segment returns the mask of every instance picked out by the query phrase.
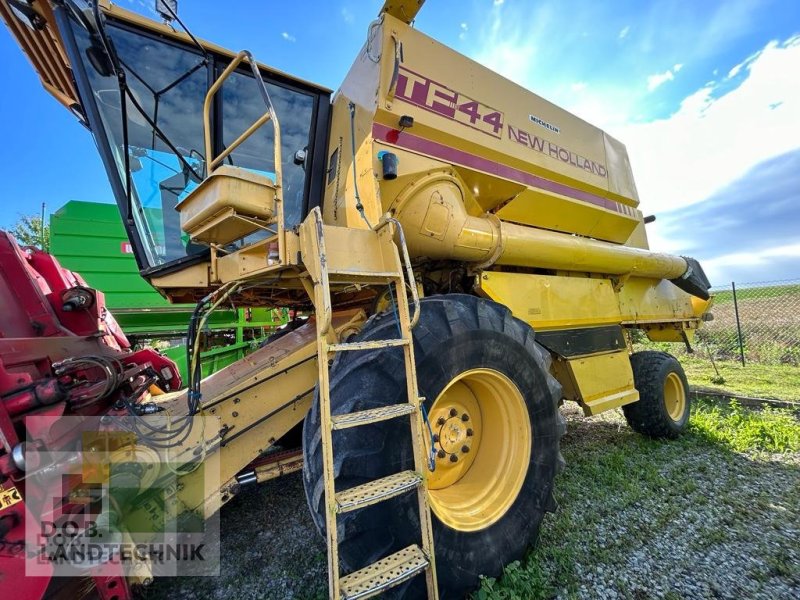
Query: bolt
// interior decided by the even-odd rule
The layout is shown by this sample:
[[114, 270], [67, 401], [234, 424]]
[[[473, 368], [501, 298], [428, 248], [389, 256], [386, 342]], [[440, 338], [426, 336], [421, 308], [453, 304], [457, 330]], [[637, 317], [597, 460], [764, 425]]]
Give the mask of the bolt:
[[473, 436], [474, 434], [473, 430], [470, 428], [469, 427], [466, 431], [466, 435], [469, 437]]
[[461, 417], [462, 421], [464, 421], [465, 422], [469, 420], [469, 415], [466, 413], [464, 413]]
[[469, 446], [465, 445], [463, 445], [461, 449], [462, 453], [468, 453], [470, 450]]
[[451, 454], [450, 457], [450, 461], [454, 463], [458, 461], [458, 457], [454, 454]]
[[457, 416], [458, 413], [456, 409], [455, 408], [451, 408], [449, 413], [450, 417], [454, 417]]
[[233, 411], [232, 414], [233, 417], [235, 418], [239, 416], [239, 413], [237, 411]]
[[443, 417], [439, 417], [437, 420], [437, 425], [441, 426], [445, 424], [445, 418]]
[[442, 449], [440, 449], [437, 453], [438, 458], [443, 458], [446, 456], [446, 452]]
[[439, 438], [440, 439], [438, 434], [434, 434], [433, 437], [433, 441], [435, 442], [439, 442]]

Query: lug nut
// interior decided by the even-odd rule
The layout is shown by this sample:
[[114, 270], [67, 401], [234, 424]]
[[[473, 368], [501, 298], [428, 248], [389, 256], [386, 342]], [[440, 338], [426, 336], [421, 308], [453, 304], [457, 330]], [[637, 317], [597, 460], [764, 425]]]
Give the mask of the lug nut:
[[439, 442], [439, 438], [440, 439], [438, 434], [434, 434], [433, 437], [433, 441], [435, 442]]
[[440, 449], [437, 453], [438, 458], [443, 458], [446, 456], [446, 452], [442, 449]]
[[441, 426], [445, 424], [446, 421], [444, 417], [439, 417], [437, 420], [437, 425]]
[[450, 456], [450, 461], [454, 463], [458, 461], [458, 457], [454, 454], [453, 454], [451, 455]]
[[466, 413], [464, 413], [461, 417], [462, 421], [464, 421], [465, 422], [469, 420], [469, 415]]
[[462, 453], [468, 453], [470, 449], [469, 446], [465, 445], [463, 445], [461, 449]]
[[454, 417], [457, 416], [458, 413], [456, 409], [455, 408], [451, 408], [450, 411], [450, 417]]
[[474, 434], [473, 430], [470, 428], [469, 427], [466, 431], [466, 435], [469, 437], [472, 437]]

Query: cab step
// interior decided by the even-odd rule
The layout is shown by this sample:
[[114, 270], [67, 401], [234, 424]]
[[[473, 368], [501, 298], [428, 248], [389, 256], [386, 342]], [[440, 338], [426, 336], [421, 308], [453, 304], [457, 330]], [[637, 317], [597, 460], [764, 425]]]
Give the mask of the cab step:
[[411, 414], [416, 410], [416, 406], [410, 403], [403, 403], [399, 404], [386, 406], [338, 415], [332, 415], [331, 420], [333, 430], [340, 430], [362, 425], [377, 423], [397, 417]]
[[415, 545], [411, 545], [362, 569], [342, 578], [341, 583], [342, 598], [348, 600], [360, 600], [372, 597], [389, 589], [419, 574], [429, 567], [429, 561], [422, 549]]
[[353, 487], [335, 494], [336, 512], [341, 514], [386, 500], [416, 488], [422, 483], [422, 477], [414, 471], [404, 471]]

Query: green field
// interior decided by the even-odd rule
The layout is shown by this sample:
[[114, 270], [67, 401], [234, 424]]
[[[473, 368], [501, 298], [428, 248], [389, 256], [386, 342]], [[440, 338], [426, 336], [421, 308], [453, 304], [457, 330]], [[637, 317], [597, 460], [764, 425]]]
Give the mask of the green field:
[[[782, 298], [788, 301], [797, 303], [800, 306], [800, 284], [789, 284], [785, 285], [776, 285], [760, 287], [751, 287], [737, 288], [736, 292], [737, 298], [737, 302], [763, 298]], [[713, 292], [715, 299], [714, 304], [718, 306], [729, 302], [733, 303], [733, 294], [731, 289]]]

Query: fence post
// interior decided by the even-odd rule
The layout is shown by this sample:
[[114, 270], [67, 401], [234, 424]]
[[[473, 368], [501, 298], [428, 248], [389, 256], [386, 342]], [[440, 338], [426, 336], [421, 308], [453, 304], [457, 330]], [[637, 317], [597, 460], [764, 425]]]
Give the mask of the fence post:
[[737, 298], [735, 283], [736, 282], [732, 282], [732, 291], [737, 329], [738, 342], [740, 354], [741, 363], [744, 368], [745, 365], [745, 358], [743, 346], [743, 342]]

